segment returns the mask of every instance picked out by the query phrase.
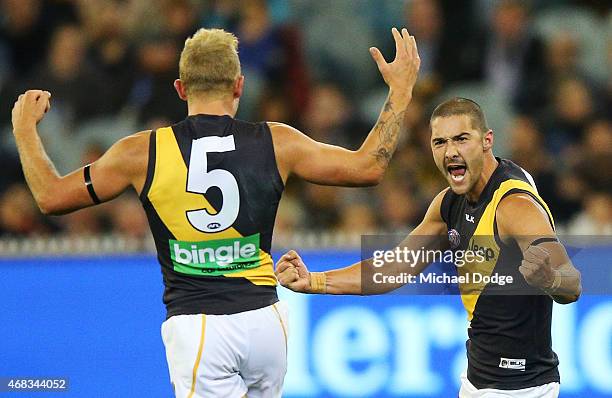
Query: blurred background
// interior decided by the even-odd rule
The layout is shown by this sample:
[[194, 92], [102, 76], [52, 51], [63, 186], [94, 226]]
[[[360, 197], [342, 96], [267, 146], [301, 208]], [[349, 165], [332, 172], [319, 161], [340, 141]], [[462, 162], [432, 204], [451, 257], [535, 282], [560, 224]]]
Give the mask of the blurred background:
[[[436, 104], [456, 94], [479, 101], [495, 134], [495, 155], [510, 158], [533, 174], [541, 195], [551, 207], [560, 233], [575, 235], [612, 235], [612, 15], [609, 1], [600, 0], [152, 0], [0, 0], [0, 252], [6, 307], [2, 314], [14, 323], [0, 326], [0, 375], [68, 372], [85, 389], [85, 380], [99, 387], [87, 396], [164, 396], [169, 393], [163, 350], [156, 328], [163, 319], [161, 284], [146, 219], [134, 192], [112, 202], [61, 217], [42, 217], [23, 179], [10, 124], [11, 107], [19, 94], [32, 87], [52, 91], [52, 109], [38, 127], [46, 148], [61, 174], [96, 160], [115, 140], [138, 131], [169, 125], [185, 118], [186, 106], [176, 95], [171, 83], [178, 75], [178, 59], [184, 40], [200, 27], [221, 27], [238, 35], [245, 89], [237, 118], [289, 123], [317, 140], [356, 149], [372, 127], [388, 92], [367, 49], [377, 45], [389, 61], [394, 51], [390, 27], [405, 27], [416, 37], [421, 59], [420, 77], [406, 118], [407, 130], [380, 186], [365, 189], [322, 187], [290, 179], [277, 216], [274, 247], [310, 248], [306, 255], [315, 270], [344, 265], [359, 259], [360, 236], [370, 232], [408, 232], [419, 222], [432, 198], [446, 185], [434, 165], [429, 144], [428, 118]], [[458, 371], [465, 365], [465, 319], [458, 297], [326, 298], [286, 295], [292, 307], [293, 344], [286, 396], [408, 396], [455, 397]], [[612, 397], [612, 297], [599, 295], [558, 310], [557, 350], [561, 352], [565, 397]], [[156, 375], [149, 394], [122, 394], [135, 386], [120, 376], [131, 369], [145, 381], [147, 375]], [[65, 338], [76, 339], [79, 332], [89, 336], [71, 358], [62, 360]], [[112, 383], [103, 384], [84, 375], [92, 353], [99, 356], [94, 363]], [[136, 259], [119, 254], [100, 260], [95, 256], [107, 252], [146, 252]], [[130, 304], [134, 319], [118, 313], [111, 303]], [[596, 258], [604, 263], [612, 257], [612, 245]], [[70, 334], [62, 324], [84, 329]], [[96, 280], [70, 277], [94, 273]], [[46, 330], [32, 332], [43, 318]], [[130, 333], [143, 344], [130, 345]], [[93, 253], [76, 258], [65, 254]], [[21, 316], [26, 307], [32, 318]], [[104, 338], [93, 332], [105, 329]], [[36, 260], [22, 259], [35, 253]]]
[[357, 149], [373, 125], [388, 92], [367, 49], [377, 45], [389, 59], [395, 51], [389, 27], [404, 26], [416, 37], [422, 62], [419, 81], [406, 119], [408, 130], [381, 185], [368, 189], [342, 189], [289, 181], [279, 213], [275, 233], [280, 241], [299, 231], [326, 231], [338, 236], [367, 232], [408, 230], [420, 220], [433, 196], [445, 186], [433, 163], [429, 142], [428, 119], [435, 104], [457, 94], [480, 102], [495, 134], [495, 154], [508, 157], [533, 174], [541, 194], [551, 207], [560, 230], [571, 234], [612, 234], [612, 18], [609, 1], [535, 0], [531, 1], [341, 0], [227, 0], [205, 1], [179, 0], [0, 0], [0, 192], [0, 235], [5, 236], [78, 236], [115, 233], [136, 237], [148, 237], [148, 227], [134, 195], [62, 218], [40, 216], [24, 184], [10, 127], [10, 112], [17, 95], [29, 88], [43, 88], [53, 93], [53, 108], [39, 127], [49, 154], [62, 174], [98, 158], [115, 140], [138, 131], [168, 125], [183, 119], [187, 108], [177, 97], [171, 84], [178, 75], [178, 59], [184, 40], [200, 27], [220, 27], [236, 33], [246, 86], [238, 115], [240, 119], [282, 121], [295, 126], [317, 140]]

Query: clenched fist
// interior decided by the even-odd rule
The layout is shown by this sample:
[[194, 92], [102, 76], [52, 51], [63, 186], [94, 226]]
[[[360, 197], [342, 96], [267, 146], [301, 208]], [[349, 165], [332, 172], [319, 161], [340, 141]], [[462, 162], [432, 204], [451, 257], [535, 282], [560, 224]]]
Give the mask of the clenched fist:
[[275, 274], [281, 285], [293, 291], [297, 292], [306, 293], [310, 292], [311, 282], [310, 273], [301, 258], [296, 251], [290, 250], [281, 257], [277, 263], [276, 266]]
[[545, 290], [551, 289], [555, 281], [556, 273], [550, 263], [550, 254], [548, 250], [534, 245], [529, 247], [524, 253], [524, 258], [520, 267], [519, 270], [529, 285]]
[[29, 90], [23, 94], [20, 95], [13, 108], [12, 113], [13, 132], [17, 133], [22, 130], [34, 128], [42, 119], [44, 115], [50, 108], [50, 99], [51, 95], [48, 91], [38, 90]]

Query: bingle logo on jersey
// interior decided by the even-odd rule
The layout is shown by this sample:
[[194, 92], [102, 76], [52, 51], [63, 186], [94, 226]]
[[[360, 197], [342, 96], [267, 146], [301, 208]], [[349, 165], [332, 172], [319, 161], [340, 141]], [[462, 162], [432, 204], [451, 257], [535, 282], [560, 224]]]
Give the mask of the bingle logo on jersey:
[[525, 371], [526, 363], [526, 359], [518, 359], [500, 358], [500, 362], [499, 367], [501, 368], [518, 370], [523, 371]]
[[170, 252], [175, 271], [191, 275], [219, 276], [252, 268], [259, 266], [260, 240], [258, 234], [245, 237], [196, 242], [169, 240]]

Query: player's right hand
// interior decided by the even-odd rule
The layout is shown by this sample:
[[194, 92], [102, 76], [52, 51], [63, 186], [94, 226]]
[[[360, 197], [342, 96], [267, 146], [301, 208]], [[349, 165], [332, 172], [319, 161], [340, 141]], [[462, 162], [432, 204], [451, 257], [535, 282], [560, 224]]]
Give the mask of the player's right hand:
[[13, 131], [18, 132], [25, 129], [34, 128], [42, 119], [44, 115], [50, 108], [50, 99], [51, 95], [48, 91], [38, 90], [29, 90], [23, 94], [20, 95], [12, 110], [12, 117]]
[[311, 284], [310, 273], [303, 261], [297, 252], [291, 249], [280, 258], [276, 265], [275, 274], [281, 285], [295, 292], [308, 293], [310, 290]]
[[392, 63], [387, 63], [382, 54], [376, 47], [371, 47], [370, 52], [377, 65], [380, 72], [390, 89], [399, 92], [411, 95], [412, 91], [417, 79], [418, 72], [420, 65], [420, 58], [418, 54], [415, 38], [408, 33], [407, 29], [403, 28], [401, 34], [396, 28], [392, 28], [392, 33], [394, 37], [396, 48], [396, 53], [395, 58]]

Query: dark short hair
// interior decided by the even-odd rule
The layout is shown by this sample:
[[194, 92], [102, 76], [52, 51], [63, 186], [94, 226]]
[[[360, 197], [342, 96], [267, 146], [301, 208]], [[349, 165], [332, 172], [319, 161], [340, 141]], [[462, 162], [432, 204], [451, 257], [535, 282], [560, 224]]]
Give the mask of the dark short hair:
[[484, 114], [480, 106], [474, 101], [466, 98], [458, 97], [454, 97], [443, 102], [435, 108], [430, 119], [430, 124], [436, 117], [446, 117], [458, 115], [468, 115], [470, 118], [472, 123], [472, 127], [478, 130], [483, 134], [489, 130]]

